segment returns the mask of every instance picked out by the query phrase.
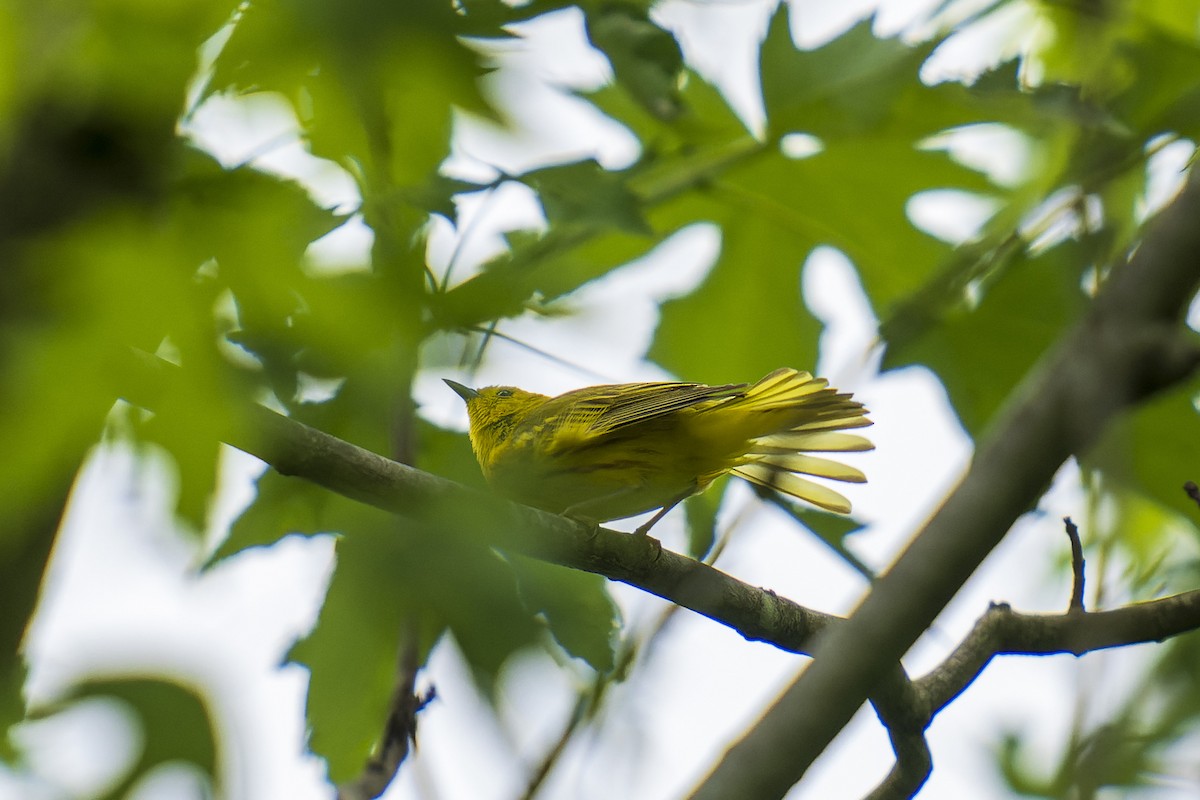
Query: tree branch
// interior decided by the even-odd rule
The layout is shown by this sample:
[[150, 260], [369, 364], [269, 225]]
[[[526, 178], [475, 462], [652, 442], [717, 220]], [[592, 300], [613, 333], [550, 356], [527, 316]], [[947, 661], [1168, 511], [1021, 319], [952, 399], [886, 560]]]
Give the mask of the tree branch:
[[1071, 654], [1078, 656], [1097, 650], [1148, 642], [1159, 642], [1176, 635], [1200, 628], [1200, 589], [1102, 612], [1069, 611], [1059, 615], [1023, 614], [1004, 604], [993, 604], [968, 635], [945, 661], [913, 684], [929, 705], [931, 718], [952, 701], [980, 674], [990, 660], [997, 655], [1034, 655]]
[[1193, 178], [1172, 204], [1159, 215], [1128, 263], [1114, 271], [1086, 316], [1025, 378], [979, 445], [974, 462], [961, 484], [844, 624], [832, 627], [817, 649], [816, 660], [724, 757], [691, 796], [696, 800], [781, 798], [803, 775], [888, 671], [906, 652], [1019, 517], [1034, 505], [1065, 458], [1088, 449], [1115, 413], [1194, 372], [1200, 357], [1181, 320], [1200, 280], [1200, 187]]
[[1063, 522], [1071, 545], [1073, 585], [1069, 606], [1069, 611], [1085, 612], [1084, 596], [1085, 592], [1085, 562], [1082, 544], [1078, 529], [1070, 517], [1064, 517]]
[[[220, 436], [225, 442], [266, 462], [281, 474], [303, 478], [342, 495], [390, 512], [437, 525], [448, 535], [462, 536], [484, 546], [494, 546], [627, 583], [687, 608], [734, 629], [750, 641], [764, 641], [798, 654], [809, 654], [812, 638], [839, 617], [803, 607], [768, 590], [748, 585], [708, 565], [664, 549], [656, 539], [590, 526], [530, 507], [521, 506], [394, 461], [255, 404], [231, 399]], [[125, 400], [155, 411], [183, 369], [148, 354], [135, 352], [120, 357], [114, 368], [121, 368]]]
[[[252, 403], [242, 403], [225, 415], [230, 422], [222, 440], [264, 460], [282, 474], [300, 477], [351, 498], [391, 512], [437, 524], [448, 535], [466, 536], [481, 546], [497, 546], [557, 564], [600, 574], [642, 589], [734, 629], [750, 641], [762, 641], [797, 654], [811, 655], [822, 637], [848, 624], [843, 618], [803, 607], [766, 589], [752, 587], [708, 565], [661, 548], [657, 541], [600, 528], [595, 530], [565, 518], [502, 500], [388, 459]], [[1200, 627], [1200, 591], [1101, 613], [1069, 612], [1061, 616], [1023, 615], [995, 605], [944, 663], [915, 683], [894, 662], [871, 692], [871, 700], [892, 741], [897, 765], [870, 797], [877, 799], [911, 797], [928, 777], [932, 762], [923, 732], [937, 712], [966, 688], [996, 654], [1082, 653], [1095, 649], [1156, 640]], [[153, 410], [180, 368], [151, 356], [136, 353], [121, 360], [127, 400]], [[412, 698], [411, 684], [398, 682], [398, 696]]]
[[394, 686], [389, 702], [385, 725], [377, 747], [357, 778], [338, 787], [337, 800], [373, 800], [384, 793], [416, 742], [417, 714], [436, 696], [432, 687], [426, 695], [417, 695], [415, 685], [420, 666], [416, 625], [408, 625], [402, 637]]

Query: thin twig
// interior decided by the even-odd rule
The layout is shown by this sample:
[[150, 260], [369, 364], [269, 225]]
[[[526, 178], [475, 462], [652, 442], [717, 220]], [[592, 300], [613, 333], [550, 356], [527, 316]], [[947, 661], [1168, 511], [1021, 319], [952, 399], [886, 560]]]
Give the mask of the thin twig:
[[1071, 545], [1073, 582], [1072, 591], [1069, 607], [1069, 612], [1081, 613], [1085, 611], [1084, 599], [1085, 583], [1085, 562], [1082, 545], [1078, 529], [1069, 516], [1063, 518], [1065, 529]]
[[[506, 342], [555, 364], [573, 370], [590, 378], [608, 383], [615, 382], [612, 377], [606, 375], [518, 339], [500, 332], [497, 327], [498, 321], [493, 320], [486, 328], [479, 326], [472, 326], [465, 329], [467, 332], [480, 334]], [[476, 368], [482, 357], [482, 346], [479, 355], [475, 361]]]
[[372, 800], [383, 794], [397, 774], [400, 766], [416, 744], [417, 714], [436, 697], [433, 687], [423, 695], [418, 695], [415, 690], [416, 678], [420, 668], [417, 637], [413, 625], [404, 633], [398, 659], [396, 680], [389, 702], [387, 718], [378, 745], [357, 778], [338, 787], [337, 800]]

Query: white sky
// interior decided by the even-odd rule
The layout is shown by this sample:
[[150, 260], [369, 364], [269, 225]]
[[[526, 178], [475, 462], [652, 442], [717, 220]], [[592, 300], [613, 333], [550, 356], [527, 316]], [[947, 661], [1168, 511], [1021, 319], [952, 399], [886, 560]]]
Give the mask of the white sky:
[[[135, 462], [122, 447], [103, 446], [81, 473], [27, 650], [33, 666], [26, 692], [33, 701], [51, 701], [82, 676], [167, 672], [204, 689], [222, 728], [229, 798], [330, 798], [321, 763], [303, 754], [303, 669], [276, 667], [292, 641], [312, 625], [332, 566], [331, 539], [290, 537], [269, 550], [250, 551], [202, 577], [191, 573], [200, 555], [170, 521], [170, 468]], [[614, 692], [597, 731], [575, 740], [539, 798], [671, 798], [686, 792], [718, 754], [795, 675], [804, 662], [685, 611], [677, 614], [652, 655]], [[827, 325], [818, 370], [871, 407], [877, 450], [857, 459], [871, 481], [846, 491], [869, 528], [853, 537], [854, 552], [881, 569], [959, 478], [972, 452], [935, 379], [919, 368], [878, 375], [871, 347], [876, 321], [851, 265], [834, 251], [814, 253], [801, 280], [809, 307]], [[569, 710], [575, 677], [542, 654], [523, 656], [504, 676], [500, 719], [492, 720], [450, 641], [436, 649], [425, 680], [435, 684], [440, 698], [422, 713], [420, 749], [386, 797], [488, 800], [519, 796], [527, 764], [537, 760]], [[640, 359], [655, 328], [658, 302], [697, 286], [711, 265], [720, 234], [700, 224], [674, 237], [653, 254], [585, 287], [570, 298], [579, 315], [549, 320], [528, 317], [504, 323], [500, 330], [581, 365], [590, 376], [498, 342], [473, 380], [557, 391], [605, 379], [636, 380], [665, 374]], [[999, 659], [929, 730], [936, 767], [922, 799], [1004, 797], [989, 754], [1001, 729], [1017, 729], [1038, 745], [1045, 768], [1055, 765], [1079, 687], [1104, 683], [1111, 704], [1153, 652], [1147, 646], [1075, 659]], [[464, 117], [449, 169], [487, 179], [489, 164], [516, 171], [548, 156], [591, 155], [613, 168], [636, 157], [636, 143], [624, 130], [551, 88], [554, 83], [595, 84], [605, 77], [605, 61], [585, 49], [578, 14], [568, 11], [526, 30], [530, 49], [510, 54], [494, 88], [525, 124], [507, 136]], [[937, 663], [993, 600], [1007, 600], [1022, 610], [1062, 610], [1070, 588], [1047, 580], [1067, 544], [1057, 519], [1081, 511], [1069, 465], [1036, 514], [1025, 517], [907, 659], [915, 674]], [[740, 520], [738, 535], [719, 566], [731, 574], [823, 611], [847, 612], [865, 586], [842, 562], [738, 487], [723, 512], [724, 525]], [[97, 702], [58, 718], [22, 726], [17, 739], [28, 748], [33, 775], [0, 774], [0, 798], [37, 800], [104, 784], [136, 750], [137, 724], [109, 704]], [[295, 123], [276, 97], [216, 100], [198, 115], [193, 135], [229, 163], [241, 161], [264, 141], [278, 142], [255, 163], [305, 180], [323, 202], [354, 207], [354, 183], [334, 165], [311, 158], [287, 135]], [[752, 34], [764, 26], [769, 3], [690, 3], [672, 0], [659, 15], [678, 31], [691, 62], [727, 89], [751, 125], [762, 118], [753, 85]], [[860, 714], [789, 798], [859, 797], [876, 785], [892, 762], [886, 739], [873, 714]], [[498, 248], [498, 230], [537, 222], [541, 213], [523, 188], [508, 187], [480, 209], [463, 208], [469, 236], [458, 257], [468, 265]], [[796, 31], [802, 44], [815, 45], [859, 17], [871, 3], [807, 4]], [[420, 376], [416, 389], [423, 414], [440, 424], [464, 426], [465, 413], [436, 370]], [[256, 461], [229, 450], [225, 494], [211, 526], [218, 532], [247, 499]], [[312, 248], [314, 261], [333, 265], [369, 243], [369, 231], [353, 224]], [[664, 608], [663, 602], [615, 584], [630, 630], [643, 630]], [[136, 793], [140, 799], [196, 796], [189, 773], [176, 769]], [[946, 48], [933, 67], [954, 75], [987, 49], [974, 41]], [[920, 4], [887, 3], [877, 25], [885, 32], [902, 29]], [[443, 266], [457, 244], [447, 227], [436, 227], [429, 260]], [[679, 519], [669, 518], [655, 530], [669, 549], [683, 548]], [[914, 219], [946, 219], [934, 198], [913, 205]], [[951, 215], [956, 223], [935, 234], [963, 238], [977, 221]], [[1153, 793], [1154, 798], [1195, 797], [1194, 782]], [[431, 358], [462, 344], [437, 339], [426, 346]], [[741, 50], [730, 43], [736, 27], [744, 28]], [[982, 149], [1022, 147], [1010, 139]], [[1103, 716], [1105, 703], [1094, 698], [1091, 713]], [[456, 265], [457, 281], [471, 272]]]

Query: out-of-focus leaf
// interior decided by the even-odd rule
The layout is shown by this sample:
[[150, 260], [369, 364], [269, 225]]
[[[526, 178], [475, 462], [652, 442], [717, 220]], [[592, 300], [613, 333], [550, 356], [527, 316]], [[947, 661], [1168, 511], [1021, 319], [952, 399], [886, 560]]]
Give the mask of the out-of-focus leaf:
[[[323, 532], [336, 532], [347, 519], [356, 519], [358, 503], [307, 481], [282, 475], [268, 468], [257, 480], [254, 500], [232, 524], [228, 537], [220, 544], [209, 560], [210, 565], [250, 547], [269, 545], [292, 533], [311, 535]], [[482, 476], [465, 434], [441, 429], [423, 422], [418, 422], [417, 468], [478, 488], [485, 488]], [[328, 417], [316, 417], [309, 413], [305, 421], [329, 432], [339, 425]], [[312, 406], [313, 412], [326, 406]]]
[[708, 555], [716, 541], [716, 527], [717, 515], [729, 481], [728, 476], [722, 476], [704, 491], [686, 498], [683, 504], [685, 513], [688, 537], [688, 555], [696, 559], [703, 559]]
[[[105, 800], [126, 797], [132, 786], [154, 767], [180, 761], [196, 766], [214, 783], [218, 782], [216, 751], [218, 733], [204, 698], [180, 683], [139, 677], [129, 677], [90, 682], [80, 686], [73, 692], [72, 699], [93, 698], [113, 698], [130, 706], [142, 726], [142, 750], [130, 772], [104, 795]], [[54, 709], [43, 709], [41, 715]]]
[[1142, 142], [1159, 133], [1173, 131], [1194, 140], [1200, 135], [1200, 43], [1195, 34], [1193, 17], [1193, 29], [1187, 37], [1172, 35], [1155, 26], [1135, 26], [1133, 34], [1121, 43], [1132, 74], [1124, 91], [1111, 104], [1115, 116], [1137, 133], [1135, 141]]
[[291, 5], [265, 0], [244, 8], [221, 55], [209, 86], [217, 92], [230, 86], [259, 91], [279, 91], [293, 103], [315, 153], [342, 164], [351, 159], [372, 169], [378, 181], [412, 188], [424, 185], [447, 154], [454, 105], [491, 116], [491, 110], [480, 94], [476, 79], [482, 72], [478, 56], [457, 35], [466, 32], [465, 18], [449, 3], [382, 3], [371, 0], [352, 0], [333, 7], [314, 0]]
[[661, 319], [648, 355], [652, 360], [689, 380], [713, 383], [753, 381], [781, 366], [807, 367], [814, 363], [819, 326], [803, 306], [800, 290], [800, 269], [812, 242], [780, 228], [756, 213], [704, 204], [703, 209], [693, 207], [698, 216], [708, 209], [723, 227], [722, 256], [703, 284], [695, 292], [662, 304]]
[[1122, 588], [1135, 597], [1157, 596], [1170, 591], [1185, 591], [1195, 587], [1194, 569], [1187, 568], [1181, 560], [1169, 558], [1172, 554], [1179, 555], [1181, 543], [1188, 538], [1200, 543], [1200, 514], [1187, 515], [1117, 481], [1105, 480], [1104, 494], [1112, 503], [1112, 513], [1102, 515], [1096, 523], [1098, 538], [1117, 547], [1129, 556], [1122, 578]]
[[[927, 120], [911, 114], [893, 114], [898, 96], [919, 94], [924, 89], [915, 76], [937, 41], [914, 47], [895, 39], [880, 39], [873, 34], [871, 19], [861, 22], [820, 48], [804, 51], [797, 48], [791, 34], [789, 6], [783, 3], [774, 15], [761, 49], [760, 63], [764, 102], [770, 127], [775, 135], [795, 131], [809, 132], [820, 137], [851, 136], [879, 130], [887, 119], [894, 118], [909, 123], [937, 125], [945, 120], [939, 117]], [[940, 127], [926, 128], [931, 133]]]
[[902, 351], [888, 354], [890, 366], [921, 362], [934, 370], [945, 386], [955, 410], [967, 431], [977, 438], [1015, 386], [1036, 361], [1080, 315], [1086, 304], [1080, 285], [1088, 245], [1069, 241], [1036, 256], [1018, 256], [988, 290], [977, 309], [961, 308], [943, 319], [941, 325], [905, 346]]
[[679, 45], [671, 34], [661, 28], [648, 17], [648, 8], [628, 4], [612, 3], [602, 5], [586, 14], [586, 30], [591, 43], [608, 56], [619, 86], [629, 92], [634, 99], [653, 116], [667, 120], [673, 119], [680, 113], [682, 105], [678, 89], [683, 63]]
[[457, 208], [454, 202], [454, 196], [469, 194], [485, 190], [487, 186], [467, 181], [450, 178], [439, 173], [430, 177], [425, 184], [409, 191], [411, 201], [433, 214], [438, 214], [457, 226]]
[[1200, 414], [1196, 406], [1200, 383], [1193, 381], [1168, 391], [1139, 405], [1126, 413], [1106, 430], [1105, 434], [1084, 460], [1088, 465], [1100, 469], [1105, 476], [1149, 498], [1195, 524], [1200, 517], [1196, 505], [1184, 492], [1182, 487], [1186, 481], [1200, 482], [1200, 460], [1197, 456], [1197, 444], [1200, 440]]
[[488, 320], [517, 315], [526, 309], [532, 299], [553, 300], [646, 253], [661, 237], [652, 238], [610, 227], [564, 226], [542, 236], [508, 236], [514, 250], [490, 261], [484, 271], [444, 294], [431, 298], [434, 322], [439, 329], [450, 330], [472, 327]]
[[348, 509], [334, 529], [344, 532], [337, 549], [337, 566], [315, 631], [293, 649], [291, 657], [311, 668], [307, 711], [312, 750], [328, 760], [330, 778], [338, 783], [358, 774], [383, 726], [394, 681], [400, 641], [406, 630], [416, 632], [422, 662], [435, 641], [449, 629], [483, 688], [489, 691], [501, 666], [511, 654], [538, 641], [538, 626], [519, 598], [515, 576], [509, 566], [490, 550], [464, 542], [452, 533], [361, 507]]
[[[478, 463], [472, 451], [467, 435], [463, 432], [445, 430], [424, 422], [418, 422], [419, 445], [417, 449], [418, 456], [416, 466], [421, 469], [466, 485], [481, 489], [486, 488]], [[457, 402], [459, 398], [447, 398], [447, 402]]]
[[539, 169], [526, 174], [520, 179], [537, 192], [549, 222], [553, 225], [567, 226], [581, 224], [599, 229], [613, 228], [635, 234], [648, 235], [652, 232], [640, 213], [640, 200], [627, 186], [628, 174], [606, 171], [593, 160]]
[[1053, 773], [1044, 776], [1038, 774], [1034, 764], [1045, 761], [1044, 750], [1032, 755], [1033, 745], [1017, 732], [1006, 732], [998, 748], [998, 763], [1004, 780], [1013, 791], [1025, 796], [1042, 797], [1052, 800], [1077, 796], [1096, 796], [1101, 789], [1115, 787], [1130, 789], [1148, 785], [1150, 776], [1162, 768], [1157, 753], [1162, 744], [1146, 736], [1138, 729], [1136, 720], [1125, 713], [1114, 722], [1100, 725], [1085, 731], [1075, 730]]
[[335, 509], [331, 511], [330, 507], [354, 502], [307, 481], [282, 475], [268, 468], [257, 480], [255, 495], [251, 503], [232, 524], [229, 533], [208, 560], [210, 566], [247, 548], [270, 545], [292, 533], [309, 535], [332, 530], [331, 526], [340, 516]]
[[582, 659], [598, 672], [607, 673], [614, 669], [617, 641], [620, 625], [620, 613], [608, 592], [606, 580], [600, 576], [511, 554], [506, 557], [517, 576], [520, 595], [531, 614], [541, 615], [554, 639], [570, 655]]
[[849, 517], [813, 509], [797, 509], [796, 517], [807, 527], [820, 538], [838, 548], [844, 547], [843, 542], [846, 537], [862, 529], [863, 525]]
[[[6, 731], [25, 716], [25, 707], [22, 695], [26, 674], [26, 665], [22, 645], [32, 615], [41, 594], [40, 587], [52, 549], [60, 519], [67, 502], [75, 465], [67, 461], [59, 478], [56, 492], [52, 481], [47, 480], [40, 493], [10, 499], [6, 510], [8, 521], [0, 538], [0, 584], [3, 588], [3, 601], [0, 605], [0, 731]], [[0, 735], [0, 763], [12, 763], [15, 755], [10, 737]]]
[[749, 132], [717, 88], [696, 73], [685, 69], [679, 81], [682, 88], [678, 91], [679, 111], [668, 120], [653, 114], [617, 86], [611, 84], [582, 96], [605, 113], [628, 128], [641, 142], [645, 150], [644, 161], [650, 163], [666, 157], [695, 151], [698, 146], [721, 146], [747, 136]]

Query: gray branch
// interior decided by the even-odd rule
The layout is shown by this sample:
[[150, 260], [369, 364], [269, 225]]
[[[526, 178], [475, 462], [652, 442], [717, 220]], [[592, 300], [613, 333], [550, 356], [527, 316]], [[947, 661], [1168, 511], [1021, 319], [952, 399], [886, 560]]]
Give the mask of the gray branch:
[[1191, 375], [1200, 363], [1200, 353], [1182, 320], [1200, 279], [1200, 186], [1191, 179], [1177, 199], [1157, 218], [1129, 262], [1114, 271], [1083, 320], [1027, 375], [980, 443], [972, 466], [960, 485], [844, 624], [833, 627], [817, 648], [815, 661], [726, 755], [692, 795], [693, 800], [780, 798], [797, 783], [893, 665], [900, 659], [1023, 513], [1033, 507], [1057, 470], [1069, 456], [1087, 451], [1115, 413]]
[[[750, 586], [712, 567], [659, 547], [655, 540], [603, 529], [594, 530], [562, 517], [514, 504], [385, 458], [255, 404], [232, 402], [222, 440], [264, 460], [280, 473], [299, 477], [383, 510], [433, 523], [445, 534], [478, 546], [496, 546], [554, 563], [603, 575], [647, 591], [738, 631], [748, 640], [765, 642], [796, 654], [811, 655], [819, 645], [819, 634], [847, 627], [842, 618], [801, 606], [766, 589]], [[945, 662], [915, 683], [892, 661], [869, 696], [892, 741], [897, 763], [871, 797], [875, 799], [911, 797], [927, 779], [932, 763], [924, 732], [936, 714], [976, 678], [994, 655], [1075, 653], [1167, 638], [1200, 627], [1200, 592], [1189, 593], [1102, 613], [1069, 612], [1058, 616], [1017, 614], [1006, 606], [993, 606]], [[148, 408], [158, 408], [181, 368], [142, 353], [120, 359], [129, 401]], [[403, 696], [413, 697], [408, 684]]]

